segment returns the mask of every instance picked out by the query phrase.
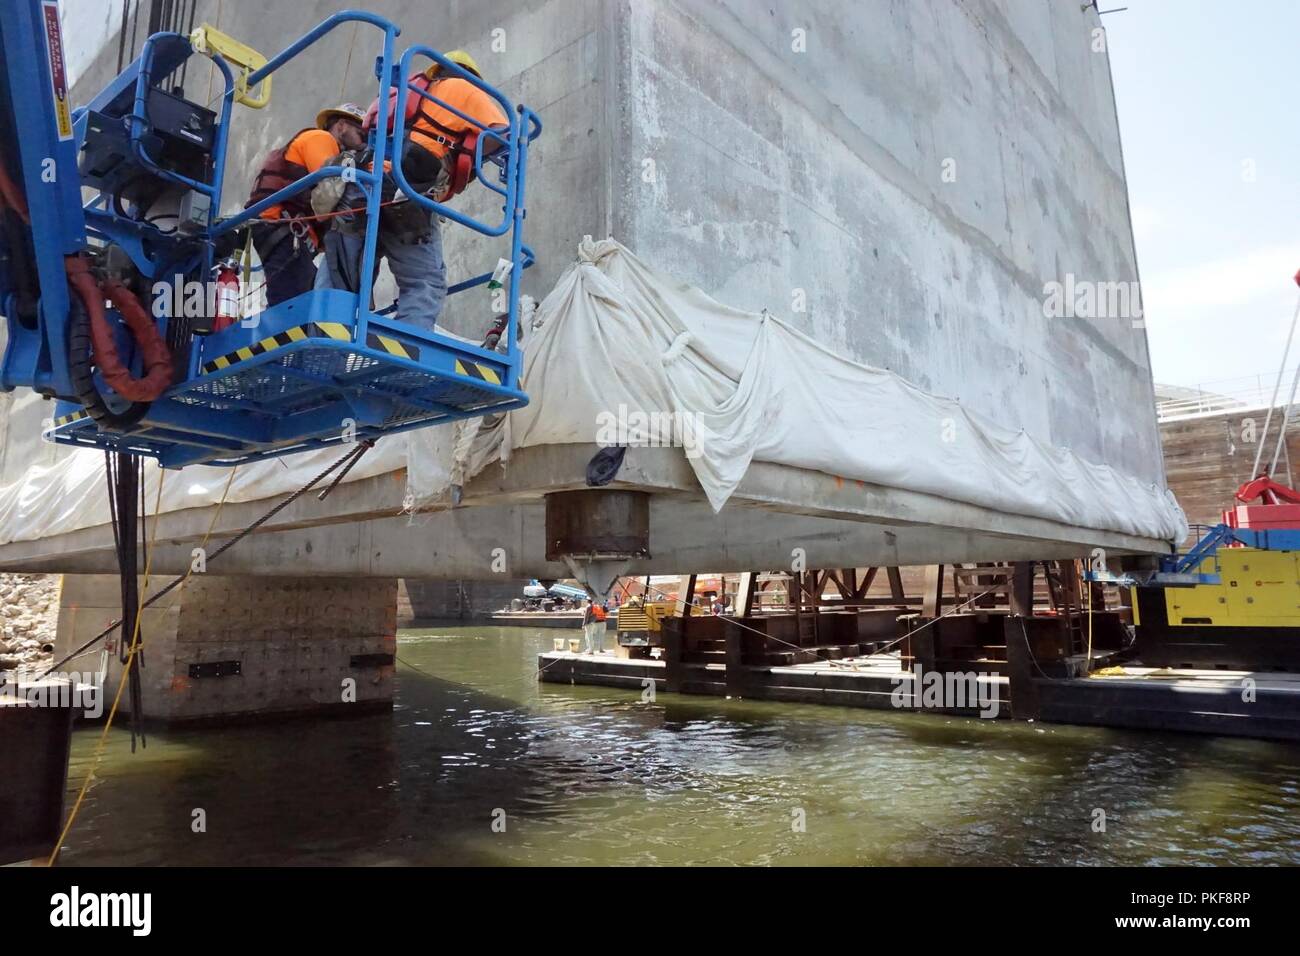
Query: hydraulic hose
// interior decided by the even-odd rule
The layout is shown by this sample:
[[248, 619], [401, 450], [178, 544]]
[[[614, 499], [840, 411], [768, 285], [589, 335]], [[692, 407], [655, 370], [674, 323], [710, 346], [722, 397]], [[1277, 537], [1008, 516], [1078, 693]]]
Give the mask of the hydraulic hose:
[[25, 224], [30, 224], [30, 217], [26, 197], [15, 181], [11, 177], [4, 159], [3, 155], [0, 155], [0, 196], [3, 200], [3, 204], [14, 210]]
[[[70, 284], [79, 296], [89, 316], [93, 360], [105, 382], [122, 398], [131, 402], [150, 402], [160, 397], [172, 383], [173, 369], [170, 351], [157, 326], [134, 294], [117, 280], [109, 280], [100, 285], [91, 273], [88, 259], [71, 255], [64, 260]], [[145, 373], [142, 377], [135, 377], [120, 356], [104, 304], [105, 295], [118, 309], [142, 354]]]

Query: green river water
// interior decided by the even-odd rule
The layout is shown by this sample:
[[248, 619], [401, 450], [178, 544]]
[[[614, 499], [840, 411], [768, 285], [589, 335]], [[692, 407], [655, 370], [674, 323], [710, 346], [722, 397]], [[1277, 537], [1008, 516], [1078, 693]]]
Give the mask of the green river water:
[[[564, 631], [451, 626], [400, 632], [396, 706], [392, 713], [348, 719], [312, 720], [152, 735], [144, 752], [130, 755], [128, 733], [114, 731], [99, 773], [61, 857], [62, 865], [492, 864], [1300, 864], [1300, 747], [1263, 742], [662, 694], [647, 704], [634, 692], [536, 682], [536, 656]], [[69, 776], [70, 791], [81, 785], [99, 730], [77, 730]], [[193, 810], [206, 813], [206, 833], [192, 832]], [[1096, 808], [1106, 811], [1106, 832], [1093, 832]]]

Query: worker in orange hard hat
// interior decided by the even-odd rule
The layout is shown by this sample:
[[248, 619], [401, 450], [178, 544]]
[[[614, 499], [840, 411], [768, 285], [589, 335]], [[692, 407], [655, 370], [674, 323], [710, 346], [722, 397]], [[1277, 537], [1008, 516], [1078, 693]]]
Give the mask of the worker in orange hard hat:
[[[263, 223], [254, 229], [253, 240], [262, 263], [269, 306], [311, 290], [316, 277], [314, 259], [328, 225], [315, 220], [310, 198], [311, 190], [307, 189], [265, 210], [260, 217]], [[305, 176], [325, 166], [343, 150], [359, 149], [366, 143], [363, 131], [364, 112], [355, 104], [346, 103], [318, 112], [315, 127], [296, 132], [286, 144], [270, 153], [256, 176], [246, 207], [261, 201]]]
[[[402, 157], [402, 171], [412, 189], [445, 203], [472, 182], [475, 146], [484, 129], [508, 129], [509, 121], [499, 103], [478, 84], [436, 62], [411, 83], [445, 103], [446, 107], [408, 90], [404, 121], [408, 134]], [[437, 215], [410, 201], [388, 202], [388, 197], [382, 214], [375, 266], [385, 256], [398, 287], [397, 320], [434, 330], [448, 289]], [[332, 231], [326, 242], [326, 265], [317, 276], [316, 287], [358, 290], [363, 241], [355, 228]], [[463, 50], [453, 50], [445, 58], [481, 81], [483, 75], [473, 57]], [[365, 203], [358, 187], [350, 186], [344, 204], [354, 208]], [[377, 124], [378, 99], [366, 113], [364, 128], [368, 131]], [[502, 145], [490, 136], [481, 149], [486, 157]], [[390, 96], [390, 125], [396, 102], [395, 90]], [[483, 125], [467, 122], [459, 113]]]

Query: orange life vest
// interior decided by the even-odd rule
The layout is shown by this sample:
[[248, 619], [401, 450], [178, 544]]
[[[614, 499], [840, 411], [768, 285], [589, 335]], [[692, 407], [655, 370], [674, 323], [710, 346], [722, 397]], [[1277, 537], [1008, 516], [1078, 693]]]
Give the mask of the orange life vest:
[[444, 202], [462, 192], [476, 177], [474, 159], [480, 133], [478, 129], [473, 127], [457, 131], [445, 126], [432, 117], [427, 110], [428, 102], [419, 97], [419, 104], [414, 116], [409, 123], [410, 129], [447, 148], [442, 160], [449, 174], [449, 183], [447, 191], [444, 195], [437, 197], [437, 201]]
[[[310, 131], [311, 127], [296, 132], [284, 146], [271, 152], [266, 158], [254, 180], [251, 193], [245, 208], [257, 203], [306, 176], [309, 172], [306, 167], [288, 160], [286, 155], [298, 136]], [[298, 217], [314, 217], [310, 201], [310, 190], [305, 190], [281, 202], [283, 209]]]
[[[417, 135], [409, 140], [411, 147], [419, 147], [444, 166], [449, 176], [447, 192], [434, 198], [440, 202], [444, 202], [460, 193], [476, 178], [474, 160], [480, 130], [472, 126], [462, 130], [453, 129], [438, 121], [429, 111], [430, 101], [409, 90], [405, 108], [404, 125], [409, 132]], [[368, 131], [377, 124], [378, 103], [377, 99], [368, 110], [363, 127]], [[440, 77], [433, 80], [421, 75], [410, 80], [412, 85], [428, 92]], [[389, 131], [393, 128], [396, 94], [395, 90], [390, 95]], [[441, 146], [445, 151], [440, 155], [422, 145], [419, 138]]]

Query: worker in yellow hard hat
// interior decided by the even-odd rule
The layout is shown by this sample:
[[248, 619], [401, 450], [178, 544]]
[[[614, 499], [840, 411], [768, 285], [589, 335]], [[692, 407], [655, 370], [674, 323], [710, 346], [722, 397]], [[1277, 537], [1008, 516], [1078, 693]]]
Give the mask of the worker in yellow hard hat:
[[[269, 306], [312, 289], [316, 276], [314, 258], [328, 224], [321, 225], [314, 220], [309, 190], [305, 190], [268, 208], [260, 216], [265, 224], [255, 228], [253, 239], [262, 263]], [[256, 176], [246, 207], [257, 203], [326, 165], [343, 150], [361, 148], [365, 142], [363, 130], [364, 112], [356, 104], [345, 103], [319, 111], [315, 127], [296, 132], [285, 145], [270, 152]]]
[[[381, 216], [376, 268], [380, 257], [386, 257], [398, 287], [397, 320], [434, 330], [446, 296], [446, 274], [437, 216], [412, 202], [387, 203]], [[403, 174], [413, 190], [445, 203], [473, 181], [475, 145], [482, 129], [441, 105], [408, 90], [404, 120], [408, 134], [401, 161]], [[454, 109], [490, 129], [507, 129], [510, 124], [500, 104], [480, 86], [436, 62], [411, 82]], [[342, 229], [329, 235], [325, 264], [317, 278], [316, 288], [344, 288], [355, 292], [359, 286], [361, 238], [344, 223]], [[445, 58], [481, 81], [482, 73], [472, 56], [464, 50], [452, 50]], [[364, 127], [367, 132], [377, 124], [378, 99], [367, 112]], [[489, 155], [502, 144], [490, 136], [483, 144], [482, 155]], [[352, 197], [345, 196], [345, 204], [356, 207], [360, 189], [349, 187]], [[390, 121], [395, 108], [396, 92], [390, 95]]]

